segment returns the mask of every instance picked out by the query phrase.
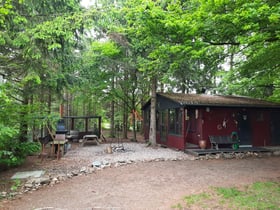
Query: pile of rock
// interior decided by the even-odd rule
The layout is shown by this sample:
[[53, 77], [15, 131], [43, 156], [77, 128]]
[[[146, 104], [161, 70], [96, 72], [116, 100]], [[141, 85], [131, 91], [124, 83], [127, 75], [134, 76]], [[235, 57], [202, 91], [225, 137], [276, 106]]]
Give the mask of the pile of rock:
[[250, 152], [239, 152], [241, 153], [235, 152], [225, 153], [211, 154], [207, 154], [203, 156], [200, 156], [193, 159], [198, 160], [203, 160], [220, 159], [242, 159], [252, 157], [260, 157], [258, 158], [265, 157], [274, 156], [278, 156], [280, 155], [280, 151], [268, 152], [252, 152], [248, 151]]

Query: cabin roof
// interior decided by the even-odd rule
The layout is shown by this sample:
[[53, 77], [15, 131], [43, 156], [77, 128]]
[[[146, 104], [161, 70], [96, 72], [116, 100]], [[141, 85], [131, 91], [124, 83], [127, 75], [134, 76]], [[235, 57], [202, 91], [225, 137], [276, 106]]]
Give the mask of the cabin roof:
[[267, 108], [280, 108], [280, 104], [278, 103], [270, 102], [263, 100], [246, 97], [240, 96], [227, 96], [217, 95], [197, 94], [193, 94], [173, 93], [158, 93], [157, 95], [167, 98], [182, 105], [195, 106], [195, 105], [200, 106], [214, 106], [241, 107], [246, 107]]

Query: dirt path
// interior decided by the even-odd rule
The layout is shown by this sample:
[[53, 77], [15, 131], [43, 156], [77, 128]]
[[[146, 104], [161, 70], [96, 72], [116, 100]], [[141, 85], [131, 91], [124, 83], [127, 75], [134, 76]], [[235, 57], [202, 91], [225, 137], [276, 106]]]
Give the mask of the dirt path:
[[125, 166], [117, 168], [110, 168], [102, 170], [90, 175], [74, 177], [52, 187], [46, 187], [32, 193], [25, 194], [12, 201], [4, 201], [0, 202], [0, 209], [6, 209], [27, 210], [50, 207], [49, 209], [81, 209], [81, 210], [94, 209], [172, 209], [171, 206], [178, 203], [185, 195], [201, 192], [211, 186], [238, 186], [258, 181], [273, 180], [280, 180], [280, 157], [267, 157], [265, 158], [251, 158], [239, 160], [214, 160], [192, 161], [188, 160], [182, 161], [171, 161], [140, 163]]

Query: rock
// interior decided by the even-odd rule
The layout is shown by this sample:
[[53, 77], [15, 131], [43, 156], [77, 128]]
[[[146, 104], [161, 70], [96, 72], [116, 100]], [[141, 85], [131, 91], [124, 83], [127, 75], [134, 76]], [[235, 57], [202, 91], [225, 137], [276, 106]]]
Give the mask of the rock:
[[95, 172], [95, 169], [93, 168], [88, 168], [87, 173], [89, 173], [90, 174]]
[[58, 182], [58, 178], [54, 177], [51, 181], [53, 183], [57, 183]]
[[274, 151], [273, 154], [275, 156], [279, 156], [280, 154], [280, 150], [276, 150], [278, 151]]
[[87, 169], [86, 167], [82, 167], [80, 170], [80, 173], [86, 173]]
[[243, 159], [245, 157], [244, 153], [236, 153], [235, 156], [237, 159]]
[[78, 176], [79, 172], [77, 170], [73, 170], [75, 171], [72, 171], [72, 175], [74, 176]]
[[10, 197], [14, 197], [19, 194], [16, 192], [10, 192], [9, 195]]
[[105, 159], [102, 163], [103, 165], [108, 166], [111, 164], [106, 160]]
[[66, 174], [67, 178], [72, 178], [73, 174], [72, 173], [68, 173]]
[[45, 184], [49, 184], [51, 180], [50, 179], [49, 177], [42, 177], [34, 179], [34, 183], [37, 184], [41, 184], [41, 185]]
[[195, 160], [199, 160], [199, 157], [191, 156], [189, 159], [193, 161]]
[[58, 176], [57, 174], [57, 179], [58, 181], [62, 181], [66, 180], [67, 177], [66, 174], [59, 174]]
[[114, 167], [119, 167], [120, 166], [120, 162], [119, 164], [118, 162], [114, 164]]
[[5, 197], [9, 194], [7, 192], [3, 191], [3, 193], [2, 191], [0, 195], [3, 197]]
[[32, 188], [33, 186], [33, 184], [31, 183], [25, 183], [24, 187], [27, 188]]
[[229, 153], [224, 153], [223, 155], [225, 159], [231, 159], [235, 156], [233, 154]]
[[92, 164], [93, 168], [94, 167], [100, 168], [102, 164], [100, 161], [94, 161]]
[[271, 157], [272, 156], [272, 152], [267, 152], [264, 154], [268, 157]]

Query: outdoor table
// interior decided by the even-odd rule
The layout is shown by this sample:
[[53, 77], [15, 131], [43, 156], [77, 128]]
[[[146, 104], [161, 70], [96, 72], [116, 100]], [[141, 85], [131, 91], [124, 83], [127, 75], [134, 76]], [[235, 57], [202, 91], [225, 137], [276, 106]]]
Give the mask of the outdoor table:
[[83, 144], [85, 143], [89, 140], [94, 140], [92, 141], [96, 142], [97, 146], [99, 144], [98, 140], [98, 136], [96, 135], [84, 135], [81, 143], [81, 146], [85, 145]]

